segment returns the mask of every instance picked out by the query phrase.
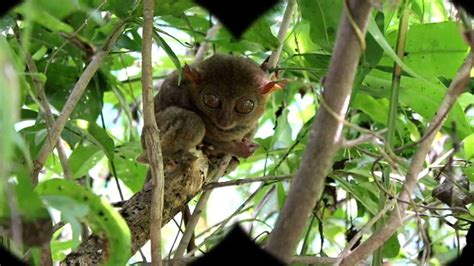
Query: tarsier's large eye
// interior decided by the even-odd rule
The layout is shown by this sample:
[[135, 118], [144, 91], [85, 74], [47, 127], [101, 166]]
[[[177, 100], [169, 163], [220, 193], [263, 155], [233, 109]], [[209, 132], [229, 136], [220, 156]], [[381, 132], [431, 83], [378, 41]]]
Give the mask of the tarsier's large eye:
[[244, 99], [238, 101], [235, 107], [235, 109], [238, 113], [245, 114], [249, 113], [253, 110], [254, 106], [254, 102], [248, 99]]
[[204, 94], [202, 97], [204, 104], [208, 107], [212, 109], [216, 109], [220, 107], [221, 105], [221, 101], [216, 95], [210, 94]]

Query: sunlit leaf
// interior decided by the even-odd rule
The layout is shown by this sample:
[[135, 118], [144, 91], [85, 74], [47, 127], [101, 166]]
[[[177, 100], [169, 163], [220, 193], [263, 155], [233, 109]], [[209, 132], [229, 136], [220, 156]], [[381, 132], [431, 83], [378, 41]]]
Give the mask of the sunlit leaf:
[[88, 146], [81, 146], [73, 150], [69, 158], [69, 164], [71, 168], [74, 177], [79, 178], [87, 174], [89, 170], [93, 167], [102, 159], [104, 155], [104, 151], [99, 148], [101, 147], [94, 145], [90, 145]]
[[[109, 257], [104, 265], [124, 265], [128, 260], [130, 256], [130, 247], [131, 239], [130, 232], [126, 223], [122, 217], [108, 202], [86, 189], [70, 181], [62, 179], [52, 179], [41, 183], [36, 187], [36, 191], [50, 204], [62, 211], [64, 214], [77, 217], [84, 217], [88, 224], [96, 233], [105, 232], [107, 239], [108, 251]], [[72, 207], [75, 207], [74, 212]]]
[[114, 156], [113, 149], [114, 151], [114, 141], [110, 137], [107, 132], [96, 124], [83, 120], [71, 120], [66, 126], [67, 129], [83, 137], [92, 143], [98, 146], [105, 154], [111, 160]]

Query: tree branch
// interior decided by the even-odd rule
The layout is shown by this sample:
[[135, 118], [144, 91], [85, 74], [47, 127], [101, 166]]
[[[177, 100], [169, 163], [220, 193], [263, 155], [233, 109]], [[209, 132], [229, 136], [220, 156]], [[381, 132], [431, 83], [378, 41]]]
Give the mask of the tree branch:
[[282, 176], [265, 176], [253, 178], [249, 178], [239, 179], [229, 181], [221, 182], [211, 182], [204, 184], [203, 189], [204, 190], [211, 190], [217, 188], [223, 187], [240, 185], [245, 184], [257, 182], [277, 182], [287, 180], [293, 178], [293, 175], [284, 175]]
[[[32, 75], [32, 83], [38, 98], [40, 107], [45, 116], [45, 118], [48, 130], [51, 129], [55, 121], [48, 101], [41, 81], [37, 78], [36, 74], [39, 72], [33, 59], [29, 51], [24, 51], [24, 55], [26, 58], [26, 63], [30, 72]], [[68, 162], [68, 158], [64, 149], [60, 136], [56, 144], [56, 147], [61, 165], [63, 169], [64, 174], [67, 179], [71, 180], [73, 179], [72, 172]], [[21, 35], [20, 30], [17, 24], [15, 23], [13, 30], [16, 37], [19, 42], [21, 41]], [[34, 184], [38, 182], [38, 180], [34, 180]]]
[[[420, 144], [412, 160], [401, 192], [399, 198], [405, 202], [409, 202], [413, 191], [417, 182], [419, 173], [421, 172], [427, 153], [431, 150], [431, 145], [437, 133], [442, 126], [444, 120], [460, 94], [463, 93], [469, 81], [470, 70], [472, 69], [472, 60], [473, 54], [471, 53], [459, 70], [456, 76], [452, 82], [435, 116], [427, 129], [423, 140]], [[381, 229], [374, 234], [357, 248], [343, 260], [341, 265], [352, 265], [356, 264], [374, 252], [380, 246], [390, 238], [402, 224], [402, 221], [406, 214], [407, 203], [401, 202], [390, 214], [388, 219]]]
[[277, 66], [281, 53], [282, 49], [284, 45], [284, 41], [288, 30], [291, 18], [296, 5], [296, 0], [288, 0], [288, 3], [284, 13], [281, 25], [277, 37], [279, 41], [279, 45], [277, 49], [271, 53], [268, 63], [269, 69], [274, 68]]
[[[198, 194], [202, 190], [202, 186], [208, 177], [215, 175], [218, 168], [216, 165], [208, 163], [207, 157], [198, 151], [180, 154], [169, 159], [180, 163], [176, 164], [164, 164], [164, 171], [165, 180], [162, 225], [168, 223], [176, 214], [182, 210], [183, 206]], [[142, 190], [125, 202], [120, 212], [130, 229], [132, 240], [131, 252], [133, 254], [150, 239], [150, 220], [152, 189], [151, 173], [148, 171], [147, 178], [149, 180], [144, 186]], [[92, 236], [82, 242], [78, 249], [67, 256], [63, 263], [67, 265], [99, 265], [103, 258], [107, 253], [107, 240], [93, 234]]]
[[[185, 252], [190, 240], [194, 233], [194, 230], [197, 224], [203, 209], [206, 205], [212, 191], [213, 190], [208, 190], [203, 192], [187, 224], [185, 230], [178, 246], [175, 252], [175, 257], [182, 257]], [[213, 175], [207, 178], [212, 182], [215, 181], [223, 175], [229, 164], [231, 159], [231, 155], [227, 155], [221, 160], [220, 160], [218, 169]]]
[[[316, 265], [333, 265], [337, 262], [338, 258], [325, 257], [309, 256], [294, 256], [293, 258], [292, 256], [290, 263], [291, 265], [295, 264]], [[171, 265], [176, 266], [187, 265], [190, 263], [194, 262], [197, 258], [198, 257], [182, 257], [177, 259], [165, 260], [163, 261], [163, 265]], [[226, 265], [226, 262], [222, 262], [223, 265]], [[150, 265], [145, 263], [140, 265]], [[232, 263], [232, 260], [227, 262]]]
[[114, 29], [100, 51], [95, 54], [92, 60], [86, 68], [75, 85], [62, 110], [60, 115], [55, 122], [52, 127], [45, 142], [42, 147], [37, 156], [34, 163], [35, 167], [32, 177], [33, 183], [37, 179], [40, 171], [49, 155], [53, 149], [54, 145], [59, 139], [61, 133], [69, 118], [85, 90], [90, 81], [97, 71], [103, 61], [111, 50], [113, 46], [125, 27], [125, 20], [121, 20]]
[[[342, 128], [343, 124], [330, 114], [326, 108], [320, 108], [313, 126], [308, 147], [305, 152], [301, 165], [294, 179], [284, 206], [279, 216], [275, 227], [267, 244], [266, 249], [285, 262], [289, 262], [301, 236], [308, 217], [317, 201], [321, 195], [325, 178], [332, 164], [332, 159], [339, 147], [342, 136]], [[351, 0], [348, 8], [344, 13], [339, 28], [334, 51], [326, 80], [323, 96], [329, 107], [339, 115], [344, 116], [348, 107], [354, 77], [361, 53], [364, 45], [360, 35], [365, 33], [371, 9], [370, 1], [362, 0]]]
[[152, 76], [153, 72], [152, 65], [152, 55], [154, 6], [155, 4], [154, 0], [144, 0], [143, 15], [144, 19], [142, 36], [143, 40], [142, 55], [142, 91], [144, 124], [143, 133], [145, 141], [145, 145], [151, 174], [152, 191], [150, 217], [150, 232], [151, 248], [152, 266], [161, 266], [161, 233], [162, 221], [163, 199], [164, 180], [163, 167], [163, 161], [158, 129], [155, 116], [154, 108], [153, 81]]
[[222, 26], [223, 25], [219, 22], [216, 24], [212, 26], [208, 31], [206, 35], [205, 42], [201, 44], [201, 45], [196, 53], [195, 60], [194, 58], [194, 63], [198, 63], [202, 61], [205, 57], [210, 47], [210, 45], [209, 40], [213, 39], [216, 35], [219, 30]]

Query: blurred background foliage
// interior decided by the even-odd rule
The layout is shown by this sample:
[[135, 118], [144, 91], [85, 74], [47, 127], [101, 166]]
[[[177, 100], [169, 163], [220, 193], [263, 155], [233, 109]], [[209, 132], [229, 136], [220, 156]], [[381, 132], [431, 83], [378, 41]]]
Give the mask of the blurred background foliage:
[[[32, 84], [32, 77], [39, 78], [56, 117], [60, 113], [69, 94], [85, 68], [120, 19], [128, 21], [125, 30], [90, 83], [61, 135], [74, 179], [66, 182], [81, 184], [84, 188], [113, 202], [123, 201], [142, 188], [147, 168], [134, 161], [140, 152], [141, 112], [141, 2], [134, 0], [65, 0], [61, 1], [29, 0], [0, 18], [0, 176], [0, 223], [10, 220], [15, 215], [27, 220], [49, 217], [56, 223], [63, 221], [69, 224], [55, 232], [51, 244], [53, 260], [59, 261], [81, 242], [81, 222], [86, 220], [92, 228], [94, 223], [84, 217], [93, 215], [91, 207], [76, 199], [74, 190], [64, 192], [54, 198], [40, 189], [34, 189], [30, 181], [34, 158], [47, 138], [48, 130]], [[327, 71], [343, 6], [342, 0], [299, 0], [284, 45], [278, 68], [270, 70], [289, 81], [285, 89], [275, 93], [269, 102], [256, 135], [260, 147], [252, 157], [242, 161], [238, 169], [221, 180], [267, 176], [293, 175], [297, 170], [307, 142], [310, 126], [319, 104], [322, 79]], [[456, 256], [463, 244], [459, 237], [465, 234], [466, 225], [473, 220], [471, 204], [447, 204], [432, 196], [432, 191], [447, 177], [474, 182], [474, 90], [472, 86], [456, 103], [433, 146], [413, 199], [417, 212], [384, 247], [384, 259], [399, 264], [416, 264], [425, 260], [436, 266]], [[400, 91], [394, 148], [418, 141], [436, 111], [449, 84], [468, 52], [461, 29], [455, 21], [455, 9], [439, 0], [408, 0], [405, 5], [409, 10], [409, 26]], [[327, 180], [324, 195], [315, 207], [297, 251], [299, 255], [337, 256], [346, 244], [346, 240], [377, 212], [381, 201], [379, 183], [388, 162], [379, 159], [381, 143], [369, 142], [339, 151]], [[284, 0], [255, 22], [239, 41], [223, 28], [212, 40], [206, 40], [206, 33], [218, 20], [189, 0], [163, 0], [156, 3], [155, 40], [157, 45], [153, 47], [154, 80], [157, 88], [167, 74], [187, 63], [192, 63], [197, 48], [206, 41], [213, 44], [209, 53], [228, 53], [244, 55], [261, 64], [279, 44], [276, 37], [285, 5]], [[347, 120], [369, 130], [378, 131], [387, 127], [392, 76], [400, 13], [399, 9], [388, 2], [373, 11], [366, 40], [367, 48], [359, 65]], [[241, 221], [256, 241], [263, 243], [271, 230], [288, 193], [289, 181], [250, 184], [215, 189], [197, 228], [197, 243], [203, 252], [219, 241], [234, 222]], [[50, 155], [40, 176], [40, 184], [64, 175], [56, 152]], [[163, 231], [164, 255], [172, 251], [182, 217], [177, 216]], [[398, 151], [400, 172], [405, 173], [416, 146]], [[399, 191], [404, 179], [403, 175], [391, 173], [391, 192]], [[28, 71], [25, 58], [29, 52], [37, 66], [38, 73]], [[28, 249], [3, 238], [17, 254], [23, 254]], [[356, 139], [361, 133], [347, 127], [344, 132], [346, 139]], [[38, 253], [31, 252], [34, 260], [38, 263]], [[465, 211], [453, 210], [447, 207], [462, 207]], [[143, 260], [138, 255], [129, 262]], [[448, 209], [426, 208], [422, 206], [443, 207]], [[467, 185], [464, 190], [470, 194], [471, 186]]]

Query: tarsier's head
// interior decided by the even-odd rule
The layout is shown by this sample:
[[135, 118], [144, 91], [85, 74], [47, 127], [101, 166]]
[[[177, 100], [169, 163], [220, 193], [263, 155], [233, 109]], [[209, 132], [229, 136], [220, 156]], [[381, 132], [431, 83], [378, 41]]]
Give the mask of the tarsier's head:
[[281, 88], [281, 84], [269, 80], [266, 76], [265, 72], [254, 62], [249, 59], [237, 56], [225, 55], [215, 55], [210, 58], [194, 66], [186, 66], [183, 70], [184, 77], [190, 84], [190, 89], [194, 99], [196, 106], [214, 125], [220, 129], [225, 130], [231, 129], [238, 125], [247, 124], [254, 122], [263, 114], [267, 96], [277, 88]]

